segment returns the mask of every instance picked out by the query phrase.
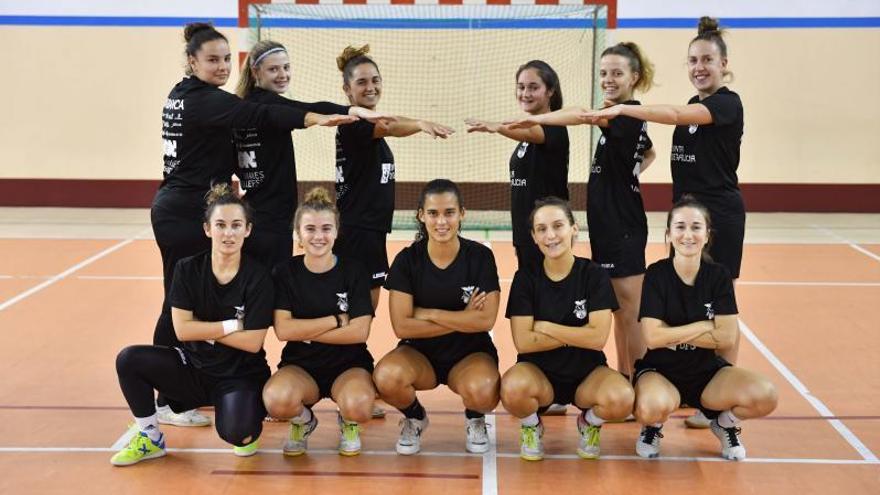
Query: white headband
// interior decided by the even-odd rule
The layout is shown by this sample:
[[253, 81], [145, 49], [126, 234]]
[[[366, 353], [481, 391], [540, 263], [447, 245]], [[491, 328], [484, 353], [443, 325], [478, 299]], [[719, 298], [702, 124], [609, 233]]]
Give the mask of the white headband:
[[258, 57], [252, 62], [251, 67], [253, 68], [257, 66], [264, 58], [271, 54], [281, 52], [285, 52], [286, 54], [286, 49], [282, 47], [275, 47], [265, 52]]

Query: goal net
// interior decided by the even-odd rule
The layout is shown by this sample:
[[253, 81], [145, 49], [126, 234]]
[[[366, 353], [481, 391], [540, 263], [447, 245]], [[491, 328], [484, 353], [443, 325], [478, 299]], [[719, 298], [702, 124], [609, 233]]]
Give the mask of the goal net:
[[[301, 101], [331, 101], [347, 104], [335, 59], [347, 45], [367, 45], [383, 76], [383, 95], [377, 110], [438, 122], [457, 129], [448, 140], [433, 140], [425, 134], [387, 139], [395, 157], [397, 186], [394, 229], [414, 228], [413, 212], [421, 186], [433, 178], [444, 177], [456, 181], [462, 189], [463, 201], [468, 211], [464, 229], [510, 229], [510, 194], [508, 161], [517, 143], [496, 134], [466, 133], [465, 118], [500, 120], [521, 114], [515, 98], [515, 73], [520, 65], [537, 58], [550, 64], [559, 74], [565, 105], [595, 105], [602, 102], [594, 65], [605, 44], [606, 6], [597, 5], [331, 5], [274, 3], [249, 5], [250, 38], [278, 40], [290, 51], [293, 79], [288, 96]], [[333, 188], [335, 151], [333, 131], [310, 130], [294, 133], [300, 194], [316, 183]], [[585, 208], [585, 187], [594, 138], [588, 126], [569, 127], [570, 147], [569, 188], [573, 207], [582, 215]]]

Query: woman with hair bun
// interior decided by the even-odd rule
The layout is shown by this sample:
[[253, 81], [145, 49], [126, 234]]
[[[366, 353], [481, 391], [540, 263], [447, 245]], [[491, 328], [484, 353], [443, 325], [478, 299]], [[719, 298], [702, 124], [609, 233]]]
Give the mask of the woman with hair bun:
[[137, 431], [126, 446], [111, 458], [111, 464], [125, 466], [166, 455], [165, 438], [161, 432], [153, 397], [154, 390], [163, 395], [174, 412], [180, 412], [204, 406], [214, 406], [216, 429], [221, 438], [232, 444], [235, 456], [250, 456], [257, 452], [265, 412], [260, 393], [270, 374], [263, 348], [264, 337], [272, 321], [273, 285], [268, 270], [255, 260], [242, 253], [242, 246], [252, 227], [250, 210], [226, 184], [218, 184], [211, 189], [204, 212], [203, 234], [210, 240], [211, 249], [178, 261], [169, 300], [176, 337], [180, 343], [176, 346], [136, 345], [125, 348], [117, 355], [116, 366], [120, 386], [136, 422]]
[[340, 429], [339, 454], [346, 456], [359, 455], [361, 448], [360, 425], [370, 419], [376, 392], [372, 381], [373, 359], [366, 345], [373, 316], [369, 278], [366, 268], [359, 261], [334, 255], [332, 250], [338, 234], [339, 214], [327, 190], [317, 187], [308, 192], [294, 215], [294, 226], [298, 242], [304, 253], [274, 266], [273, 273], [276, 289], [274, 327], [278, 340], [286, 342], [278, 370], [268, 381], [262, 393], [269, 415], [290, 420], [289, 435], [283, 447], [283, 455], [296, 456], [306, 453], [308, 439], [319, 422], [310, 407], [323, 398], [330, 398], [339, 406], [338, 422]]
[[[371, 274], [371, 294], [373, 309], [377, 307], [381, 288], [384, 283], [388, 269], [386, 238], [392, 227], [395, 192], [395, 159], [385, 137], [406, 137], [422, 132], [432, 137], [445, 139], [454, 132], [452, 128], [426, 120], [395, 116], [394, 120], [381, 125], [362, 120], [351, 125], [339, 127], [336, 134], [336, 203], [341, 216], [341, 225], [334, 252], [346, 258], [360, 260]], [[343, 79], [343, 90], [351, 104], [375, 111], [383, 92], [383, 80], [377, 64], [369, 54], [369, 44], [358, 48], [347, 46], [336, 60]]]

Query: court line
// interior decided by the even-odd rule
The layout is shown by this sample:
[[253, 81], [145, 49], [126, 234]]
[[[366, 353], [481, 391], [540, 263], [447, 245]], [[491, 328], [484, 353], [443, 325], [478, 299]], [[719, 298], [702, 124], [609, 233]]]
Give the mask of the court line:
[[494, 414], [486, 414], [485, 418], [489, 440], [489, 449], [482, 457], [482, 495], [497, 495], [498, 491], [497, 466], [497, 454], [496, 419]]
[[836, 239], [841, 242], [846, 244], [853, 249], [877, 261], [880, 261], [880, 256], [862, 247], [848, 239], [827, 228], [814, 224], [809, 224], [809, 226], [824, 234]]
[[7, 300], [0, 305], [0, 312], [44, 289], [67, 277], [73, 273], [124, 247], [131, 243], [152, 229], [145, 229], [133, 236], [109, 247], [90, 257], [72, 266], [66, 270], [35, 286]]
[[[662, 456], [657, 458], [648, 459], [635, 455], [604, 455], [597, 461], [685, 462], [719, 462], [723, 463], [796, 464], [853, 465], [880, 465], [880, 460], [854, 459], [798, 458], [747, 458], [741, 461], [731, 461], [718, 457], [683, 456], [675, 457]], [[119, 449], [96, 447], [0, 447], [0, 453], [114, 453]], [[168, 453], [203, 454], [219, 454], [232, 455], [232, 448], [167, 448]], [[423, 451], [412, 457], [478, 458], [485, 455], [463, 452], [441, 452]], [[366, 450], [361, 452], [361, 456], [392, 457], [401, 457], [393, 450]], [[544, 460], [577, 460], [581, 462], [596, 462], [594, 461], [585, 461], [575, 454], [545, 454]], [[308, 455], [326, 455], [339, 456], [338, 451], [334, 449], [308, 449]], [[259, 454], [267, 454], [282, 455], [282, 449], [259, 449]], [[519, 453], [511, 452], [507, 453], [496, 453], [495, 457], [508, 458], [519, 458]]]
[[[809, 404], [822, 416], [835, 416], [833, 412], [817, 397], [811, 393], [807, 387], [795, 375], [755, 334], [742, 319], [739, 319], [740, 331]], [[828, 419], [829, 424], [867, 461], [878, 461], [877, 456], [850, 430], [839, 419]]]
[[235, 476], [246, 475], [271, 476], [336, 477], [393, 478], [443, 479], [470, 480], [475, 480], [481, 477], [475, 474], [428, 473], [386, 472], [346, 471], [305, 471], [283, 470], [229, 470], [219, 469], [211, 471], [211, 475], [231, 475]]

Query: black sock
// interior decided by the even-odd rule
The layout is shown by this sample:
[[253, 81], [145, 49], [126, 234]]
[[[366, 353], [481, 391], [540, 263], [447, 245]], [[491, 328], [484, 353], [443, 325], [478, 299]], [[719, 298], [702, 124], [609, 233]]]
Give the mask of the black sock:
[[403, 413], [406, 418], [411, 419], [423, 420], [426, 414], [425, 410], [418, 400], [417, 397], [410, 405], [405, 408], [399, 410]]
[[467, 419], [472, 419], [483, 418], [485, 415], [482, 413], [468, 409], [465, 410], [465, 415]]

